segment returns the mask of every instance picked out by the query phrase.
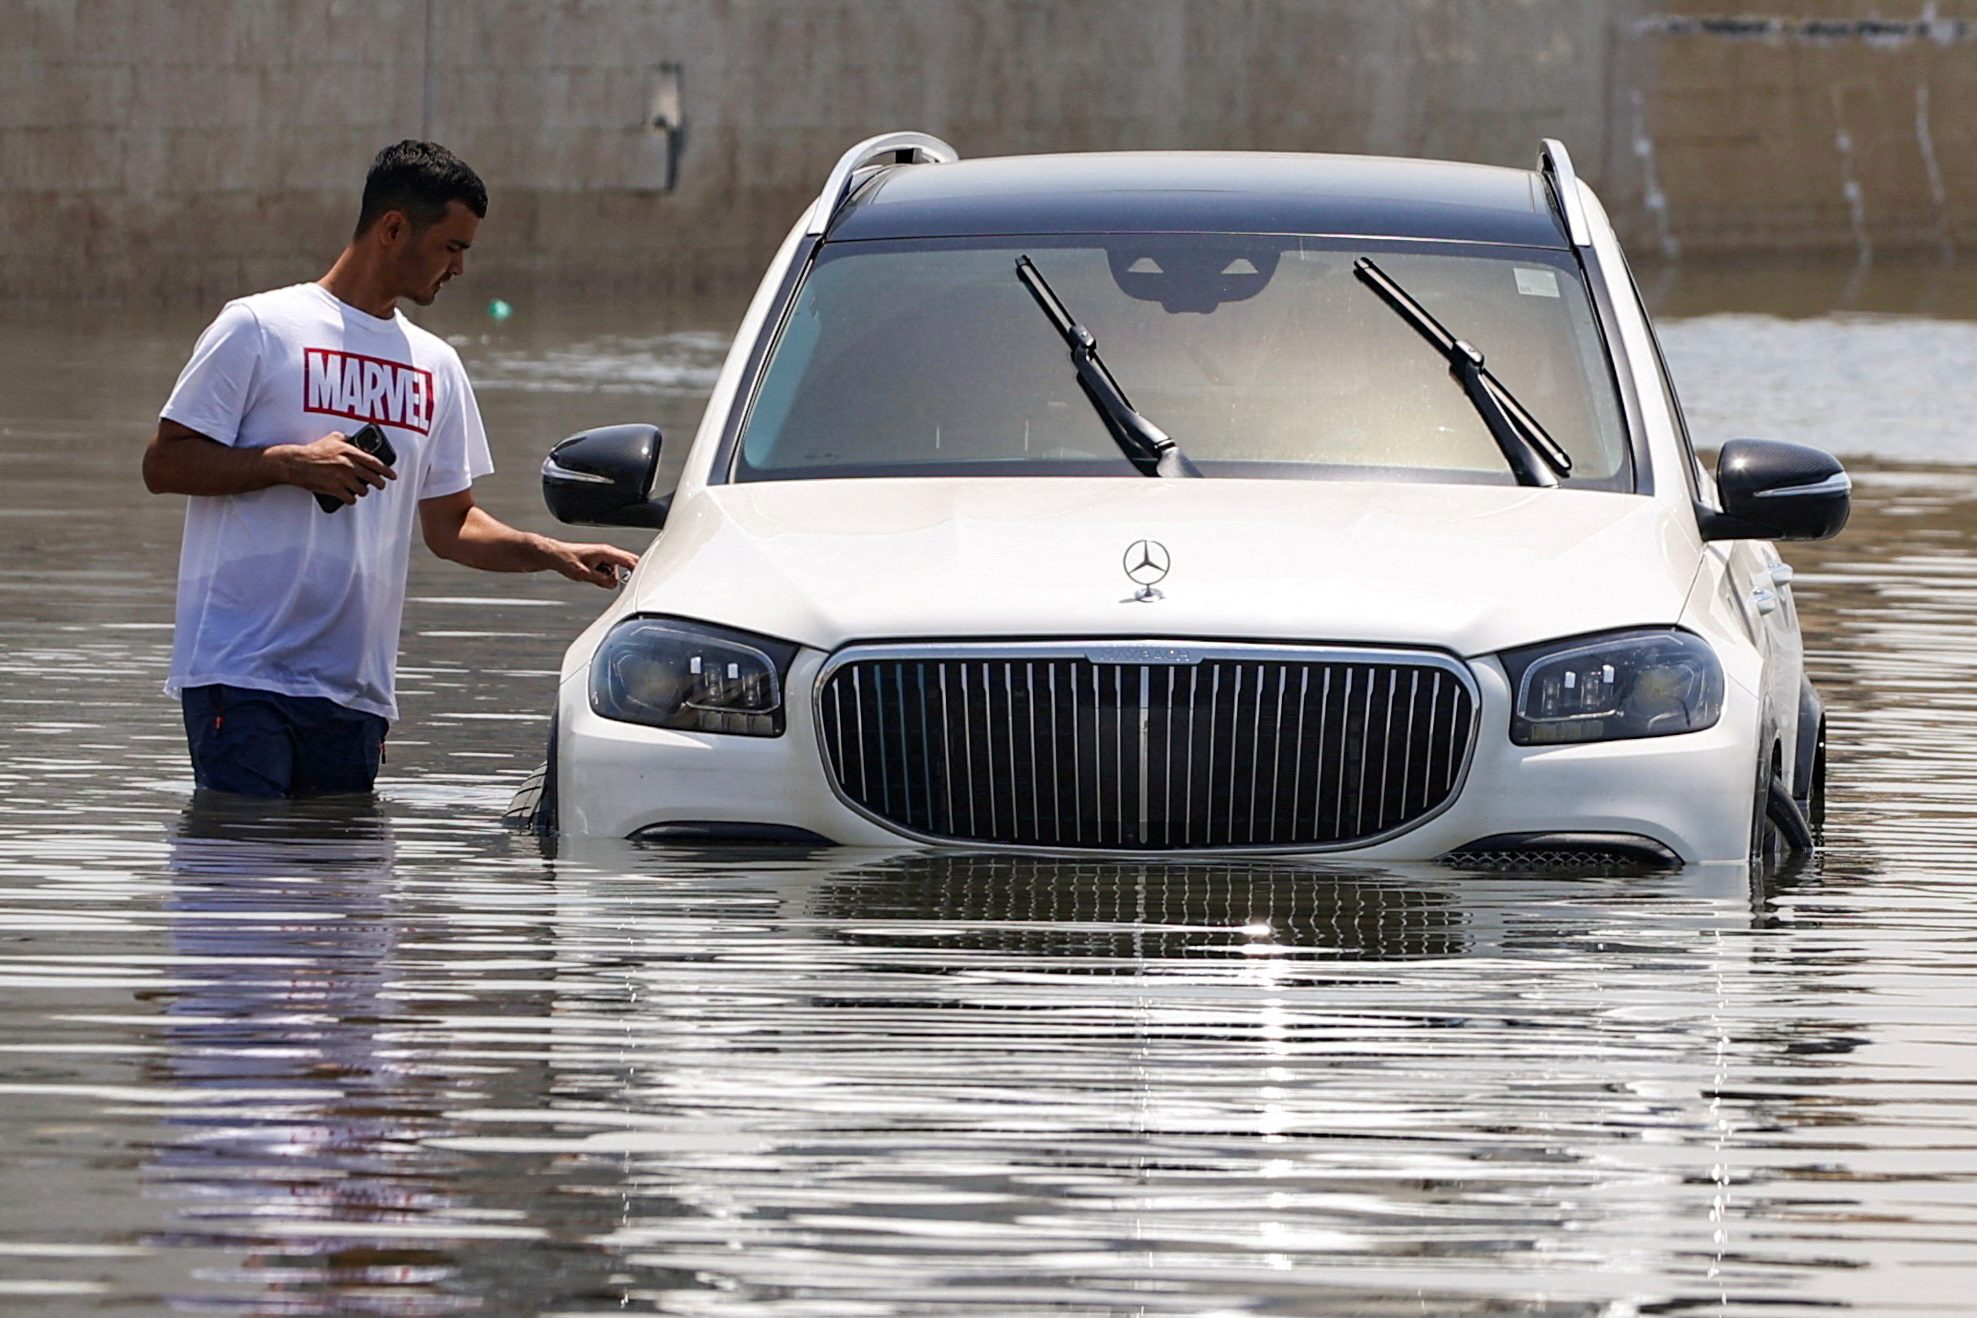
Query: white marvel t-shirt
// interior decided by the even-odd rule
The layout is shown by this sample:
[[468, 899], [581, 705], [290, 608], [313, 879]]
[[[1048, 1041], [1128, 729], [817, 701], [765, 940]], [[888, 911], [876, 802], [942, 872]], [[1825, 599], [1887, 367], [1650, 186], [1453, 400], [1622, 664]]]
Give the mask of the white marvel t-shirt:
[[419, 500], [457, 493], [493, 469], [480, 416], [462, 364], [453, 348], [397, 313], [383, 320], [343, 303], [316, 283], [304, 283], [232, 301], [203, 333], [161, 415], [229, 447], [311, 442], [333, 431], [353, 433], [366, 421], [378, 423], [396, 451], [396, 480], [329, 515], [299, 486], [279, 486], [247, 494], [189, 499], [181, 556], [173, 656], [166, 693], [217, 683], [331, 700], [350, 708], [396, 719], [395, 668], [408, 561]]

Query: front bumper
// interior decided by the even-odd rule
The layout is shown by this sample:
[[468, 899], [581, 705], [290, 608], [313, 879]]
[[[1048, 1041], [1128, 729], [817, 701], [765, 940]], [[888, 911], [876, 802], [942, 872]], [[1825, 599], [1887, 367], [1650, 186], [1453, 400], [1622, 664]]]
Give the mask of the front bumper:
[[[1728, 685], [1723, 716], [1709, 731], [1668, 737], [1548, 747], [1515, 747], [1508, 738], [1511, 692], [1494, 658], [1471, 662], [1480, 704], [1478, 741], [1466, 780], [1448, 808], [1412, 829], [1374, 843], [1322, 854], [1379, 861], [1431, 860], [1479, 839], [1514, 833], [1613, 833], [1649, 838], [1688, 862], [1742, 860], [1748, 855], [1759, 721], [1758, 699], [1735, 682]], [[676, 732], [602, 719], [589, 709], [585, 671], [579, 668], [559, 691], [558, 781], [561, 826], [571, 832], [624, 838], [659, 824], [763, 824], [800, 829], [842, 845], [897, 848], [913, 841], [845, 806], [828, 782], [810, 700], [793, 697], [782, 737], [759, 738]], [[791, 693], [813, 691], [827, 656], [804, 650], [791, 667], [787, 685]]]

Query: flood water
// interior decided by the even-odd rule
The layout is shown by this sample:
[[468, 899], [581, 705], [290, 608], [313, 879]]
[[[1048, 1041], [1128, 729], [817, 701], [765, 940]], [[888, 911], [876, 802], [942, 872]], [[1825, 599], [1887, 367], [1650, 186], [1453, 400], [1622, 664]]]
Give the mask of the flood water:
[[[1977, 435], [1971, 431], [1977, 276], [1952, 267], [1689, 267], [1649, 281], [1699, 434], [1799, 437], [1843, 452], [1857, 476], [1855, 522], [1838, 543], [1791, 549], [1812, 669], [1831, 706], [1833, 795], [1825, 855], [1787, 874], [1517, 875], [1269, 864], [1062, 863], [861, 852], [692, 853], [599, 842], [549, 851], [497, 825], [511, 790], [539, 758], [556, 661], [602, 597], [558, 579], [490, 577], [415, 559], [403, 648], [400, 724], [378, 801], [236, 814], [193, 810], [177, 709], [163, 695], [181, 501], [143, 494], [136, 456], [203, 315], [39, 312], [0, 327], [0, 1309], [29, 1313], [1312, 1314], [1970, 1312], [1977, 1271]], [[646, 419], [687, 438], [739, 307], [529, 306], [497, 326], [462, 292], [426, 319], [457, 342], [477, 380], [500, 470], [480, 491], [496, 512], [546, 531], [534, 471], [548, 441], [589, 424]]]

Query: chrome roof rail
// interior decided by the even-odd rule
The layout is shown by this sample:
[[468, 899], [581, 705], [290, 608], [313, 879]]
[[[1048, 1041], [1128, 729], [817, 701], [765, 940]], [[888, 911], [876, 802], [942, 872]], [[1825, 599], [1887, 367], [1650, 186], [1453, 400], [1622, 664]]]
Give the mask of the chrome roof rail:
[[893, 132], [869, 138], [846, 151], [831, 172], [811, 212], [806, 228], [807, 236], [819, 237], [828, 229], [831, 220], [852, 191], [856, 172], [868, 166], [888, 162], [885, 158], [892, 157], [899, 163], [953, 163], [959, 159], [958, 152], [946, 142], [926, 134], [915, 132]]
[[1554, 139], [1543, 139], [1537, 168], [1549, 183], [1571, 244], [1576, 247], [1591, 246], [1591, 235], [1577, 178], [1569, 153], [1561, 141]]

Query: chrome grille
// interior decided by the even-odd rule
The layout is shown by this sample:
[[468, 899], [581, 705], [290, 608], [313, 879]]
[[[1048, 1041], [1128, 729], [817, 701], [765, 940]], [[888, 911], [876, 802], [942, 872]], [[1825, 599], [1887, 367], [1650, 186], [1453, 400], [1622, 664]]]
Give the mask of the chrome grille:
[[1466, 669], [1448, 657], [1424, 652], [1094, 643], [1090, 645], [863, 647], [840, 653], [819, 679], [816, 714], [826, 767], [846, 803], [897, 830], [931, 839], [1023, 846], [1132, 850], [1337, 847], [1361, 844], [1419, 822], [1447, 804], [1459, 786], [1473, 740], [1476, 698]]

